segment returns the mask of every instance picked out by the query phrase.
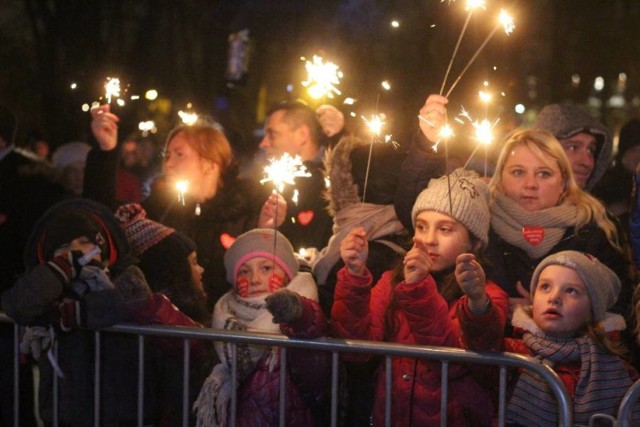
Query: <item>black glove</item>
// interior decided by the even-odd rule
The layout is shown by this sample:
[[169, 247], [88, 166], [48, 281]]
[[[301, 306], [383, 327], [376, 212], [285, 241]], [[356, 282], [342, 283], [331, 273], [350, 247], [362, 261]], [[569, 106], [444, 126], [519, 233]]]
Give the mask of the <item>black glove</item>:
[[303, 313], [303, 305], [301, 297], [297, 293], [285, 288], [283, 288], [265, 298], [266, 307], [273, 317], [273, 323], [290, 323], [299, 319]]

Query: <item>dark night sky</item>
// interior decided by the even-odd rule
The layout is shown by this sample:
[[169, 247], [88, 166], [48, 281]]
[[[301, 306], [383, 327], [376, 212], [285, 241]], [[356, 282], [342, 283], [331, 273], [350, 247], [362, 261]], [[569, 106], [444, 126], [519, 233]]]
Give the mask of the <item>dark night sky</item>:
[[[304, 64], [299, 57], [320, 53], [338, 64], [345, 74], [340, 87], [343, 94], [331, 102], [348, 112], [368, 115], [377, 110], [388, 114], [390, 131], [404, 139], [417, 128], [415, 115], [427, 94], [438, 90], [466, 16], [464, 1], [414, 0], [306, 0], [281, 0], [185, 1], [153, 0], [55, 1], [11, 0], [0, 4], [0, 103], [11, 107], [21, 119], [21, 139], [31, 129], [43, 129], [55, 144], [86, 136], [88, 115], [80, 110], [82, 103], [99, 99], [105, 76], [119, 76], [133, 94], [154, 87], [161, 93], [159, 101], [132, 103], [121, 110], [124, 128], [132, 131], [139, 120], [155, 118], [163, 135], [175, 122], [176, 113], [191, 101], [197, 110], [214, 116], [225, 125], [237, 146], [254, 146], [254, 131], [261, 126], [263, 110], [280, 99], [306, 97], [300, 84], [304, 77]], [[491, 92], [500, 93], [488, 114], [506, 121], [528, 119], [513, 114], [513, 107], [520, 102], [532, 113], [548, 102], [573, 102], [585, 105], [615, 129], [637, 110], [640, 51], [639, 40], [640, 2], [629, 0], [487, 0], [487, 9], [474, 13], [451, 71], [451, 82], [488, 34], [500, 7], [507, 7], [517, 24], [511, 37], [497, 32], [451, 95], [451, 105], [475, 109], [481, 83], [487, 79]], [[249, 71], [240, 82], [230, 82], [225, 77], [228, 35], [247, 27], [251, 35]], [[626, 102], [621, 108], [608, 106], [607, 101], [618, 91]], [[596, 76], [605, 78], [602, 92], [592, 89]], [[341, 105], [346, 95], [358, 99], [353, 108]], [[379, 89], [381, 81], [388, 80], [393, 88], [388, 92]], [[627, 79], [624, 87], [618, 85], [618, 75], [625, 72]], [[397, 30], [390, 26], [392, 18], [401, 22]], [[580, 84], [572, 84], [573, 75], [580, 75]], [[71, 81], [79, 83], [75, 92], [69, 89]], [[362, 120], [353, 119], [349, 126], [358, 127]]]

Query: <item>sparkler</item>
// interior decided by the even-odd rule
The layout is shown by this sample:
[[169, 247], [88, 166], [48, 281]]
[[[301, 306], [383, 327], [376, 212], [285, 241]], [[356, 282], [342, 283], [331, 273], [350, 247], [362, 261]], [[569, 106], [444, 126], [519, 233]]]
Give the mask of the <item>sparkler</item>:
[[385, 125], [385, 114], [373, 114], [369, 120], [365, 116], [361, 116], [372, 136], [370, 144], [368, 159], [363, 188], [363, 192], [362, 203], [365, 203], [367, 186], [373, 147], [373, 143], [377, 140], [386, 143], [391, 143], [395, 147], [400, 146], [397, 142], [393, 140], [391, 134], [386, 135], [383, 139], [381, 138], [382, 130]]
[[499, 15], [498, 22], [489, 35], [488, 35], [458, 76], [444, 97], [449, 97], [449, 96], [460, 80], [479, 55], [497, 31], [502, 27], [507, 35], [511, 34], [515, 28], [515, 24], [513, 19], [503, 8]]
[[197, 122], [198, 118], [199, 118], [197, 113], [193, 112], [187, 112], [180, 110], [178, 114], [183, 124], [188, 125], [186, 126], [191, 126]]
[[105, 97], [108, 104], [111, 104], [112, 97], [117, 98], [120, 96], [121, 91], [120, 80], [117, 78], [107, 77], [104, 87], [105, 91]]
[[317, 99], [326, 97], [333, 98], [335, 94], [340, 95], [341, 91], [337, 88], [343, 75], [342, 71], [340, 71], [339, 66], [331, 62], [324, 62], [323, 58], [315, 54], [312, 61], [306, 61], [305, 66], [307, 73], [307, 80], [302, 82], [303, 87], [308, 87], [307, 91], [312, 98]]
[[486, 4], [484, 0], [467, 0], [466, 10], [470, 11], [468, 12], [466, 20], [463, 26], [447, 68], [443, 81], [439, 94], [442, 95], [449, 74], [454, 60], [472, 15], [475, 9], [480, 8], [486, 9]]
[[487, 119], [479, 120], [473, 120], [468, 112], [462, 107], [459, 116], [468, 120], [474, 129], [474, 134], [473, 139], [477, 140], [477, 144], [462, 168], [466, 169], [474, 155], [480, 146], [485, 146], [485, 156], [484, 175], [487, 176], [487, 148], [494, 140], [493, 129], [499, 121], [499, 118], [492, 122]]
[[185, 203], [185, 194], [188, 189], [189, 181], [185, 180], [181, 180], [181, 181], [176, 182], [176, 188], [178, 192], [178, 200], [184, 207]]
[[282, 193], [286, 185], [295, 185], [295, 178], [300, 177], [310, 177], [311, 175], [302, 162], [300, 156], [293, 157], [286, 153], [278, 159], [273, 158], [269, 160], [269, 164], [264, 168], [265, 178], [261, 179], [260, 183], [272, 182], [277, 191]]

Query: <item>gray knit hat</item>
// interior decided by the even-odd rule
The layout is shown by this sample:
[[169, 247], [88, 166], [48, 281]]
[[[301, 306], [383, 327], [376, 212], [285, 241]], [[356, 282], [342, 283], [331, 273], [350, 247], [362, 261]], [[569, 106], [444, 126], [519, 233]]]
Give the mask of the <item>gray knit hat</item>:
[[596, 138], [597, 144], [595, 159], [595, 167], [585, 186], [585, 190], [590, 191], [600, 179], [610, 165], [612, 158], [612, 136], [610, 131], [596, 119], [584, 110], [574, 105], [564, 104], [552, 104], [544, 107], [538, 115], [533, 125], [533, 128], [545, 130], [553, 134], [556, 138], [560, 140], [568, 138], [581, 132], [585, 132], [592, 135]]
[[299, 267], [292, 245], [286, 237], [279, 232], [273, 229], [268, 229], [256, 228], [245, 233], [239, 236], [228, 249], [224, 256], [224, 264], [226, 271], [226, 277], [228, 282], [233, 284], [237, 275], [238, 270], [244, 263], [253, 258], [258, 257], [263, 257], [272, 260], [284, 270], [290, 281], [297, 274]]
[[617, 275], [609, 268], [603, 264], [596, 258], [589, 254], [576, 251], [562, 251], [546, 257], [540, 262], [534, 271], [531, 281], [530, 290], [532, 295], [535, 293], [539, 275], [548, 265], [558, 265], [567, 267], [573, 269], [583, 280], [590, 298], [594, 320], [598, 322], [604, 319], [606, 313], [615, 303], [618, 297], [621, 287], [621, 282]]
[[[487, 202], [488, 196], [488, 188], [486, 183], [473, 171], [457, 168], [448, 178], [444, 176], [437, 179], [431, 179], [427, 188], [421, 192], [417, 198], [412, 211], [412, 222], [415, 228], [417, 215], [421, 212], [427, 210], [433, 210], [450, 216], [462, 224], [476, 237], [482, 241], [484, 248], [488, 243], [488, 232], [490, 224], [490, 214]], [[451, 189], [449, 198], [449, 184]]]

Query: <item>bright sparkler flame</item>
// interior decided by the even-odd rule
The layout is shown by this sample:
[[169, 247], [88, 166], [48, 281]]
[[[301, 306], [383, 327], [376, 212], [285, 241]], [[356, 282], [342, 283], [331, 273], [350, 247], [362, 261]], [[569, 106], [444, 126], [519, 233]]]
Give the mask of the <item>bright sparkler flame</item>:
[[104, 86], [105, 90], [105, 98], [107, 99], [107, 103], [111, 103], [112, 97], [119, 97], [121, 92], [120, 79], [116, 78], [107, 77], [106, 82]]
[[324, 97], [333, 98], [335, 94], [340, 95], [341, 91], [335, 86], [339, 84], [343, 74], [337, 65], [331, 62], [324, 62], [323, 58], [315, 54], [312, 61], [306, 61], [305, 68], [308, 74], [307, 80], [302, 82], [303, 87], [308, 87], [308, 92], [311, 97], [315, 99], [319, 99]]
[[183, 207], [185, 203], [185, 194], [188, 190], [189, 182], [188, 180], [181, 180], [176, 182], [176, 188], [178, 192], [178, 201], [182, 203]]
[[302, 162], [300, 156], [291, 157], [287, 152], [278, 159], [274, 158], [270, 159], [270, 163], [264, 168], [265, 178], [259, 181], [262, 185], [267, 182], [272, 182], [278, 191], [282, 192], [287, 184], [291, 185], [295, 185], [294, 179], [298, 177], [310, 177], [311, 175]]
[[383, 128], [385, 124], [384, 115], [374, 114], [370, 119], [365, 118], [367, 117], [361, 116], [368, 128], [371, 133], [378, 137], [380, 137]]
[[479, 91], [479, 95], [481, 102], [483, 102], [485, 104], [489, 104], [492, 100], [493, 96], [491, 93], [483, 91]]
[[499, 16], [499, 20], [504, 29], [505, 33], [508, 35], [512, 33], [515, 28], [515, 26], [514, 19], [503, 9], [502, 8]]
[[485, 145], [489, 145], [493, 142], [494, 138], [493, 132], [493, 128], [497, 122], [493, 123], [493, 124], [486, 119], [479, 122], [477, 121], [472, 123], [475, 130], [475, 139], [481, 144]]
[[470, 10], [478, 8], [481, 8], [486, 10], [486, 1], [484, 0], [467, 0], [467, 2], [465, 10]]
[[198, 115], [197, 113], [193, 113], [187, 112], [181, 110], [177, 113], [184, 125], [191, 126], [196, 123], [198, 119]]
[[454, 132], [452, 127], [448, 124], [443, 124], [445, 125], [442, 125], [438, 132], [438, 139], [437, 139], [431, 149], [435, 152], [437, 152], [439, 144], [444, 141], [445, 143], [454, 136]]

